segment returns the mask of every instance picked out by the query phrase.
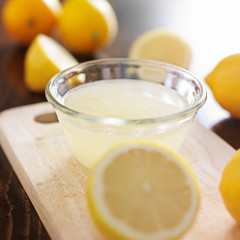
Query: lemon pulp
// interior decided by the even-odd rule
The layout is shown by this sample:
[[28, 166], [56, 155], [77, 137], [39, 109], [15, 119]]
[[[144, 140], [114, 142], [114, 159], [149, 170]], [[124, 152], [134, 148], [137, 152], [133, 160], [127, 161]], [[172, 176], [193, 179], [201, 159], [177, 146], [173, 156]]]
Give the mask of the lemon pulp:
[[154, 240], [165, 239], [175, 239], [182, 235], [191, 225], [195, 217], [199, 204], [199, 192], [194, 174], [184, 159], [172, 151], [160, 145], [146, 141], [137, 141], [129, 143], [124, 143], [109, 151], [95, 166], [90, 173], [88, 183], [88, 196], [90, 211], [99, 229], [110, 239], [149, 239]]
[[190, 65], [192, 56], [192, 52], [190, 47], [188, 43], [182, 38], [176, 34], [170, 31], [162, 29], [154, 29], [140, 35], [132, 44], [129, 51], [129, 56], [130, 58], [155, 60], [168, 63], [182, 67], [188, 69]]

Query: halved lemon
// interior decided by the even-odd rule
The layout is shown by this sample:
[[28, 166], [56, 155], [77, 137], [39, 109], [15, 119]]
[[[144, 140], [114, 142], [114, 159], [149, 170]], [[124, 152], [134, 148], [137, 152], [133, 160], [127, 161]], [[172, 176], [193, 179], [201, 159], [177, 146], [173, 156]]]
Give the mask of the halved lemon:
[[59, 72], [72, 66], [77, 64], [78, 62], [70, 52], [66, 50], [63, 46], [51, 38], [43, 34], [38, 34], [29, 47], [26, 53], [24, 61], [24, 80], [26, 85], [31, 91], [38, 92], [44, 92], [47, 83], [51, 78], [54, 75]]
[[129, 51], [129, 58], [155, 60], [179, 66], [188, 69], [190, 65], [192, 56], [192, 52], [190, 46], [183, 38], [172, 32], [168, 30], [160, 29], [154, 29], [140, 35], [132, 44]]
[[198, 209], [200, 198], [199, 189], [194, 175], [191, 169], [185, 160], [173, 151], [162, 146], [151, 142], [138, 140], [132, 142], [124, 143], [112, 149], [90, 170], [87, 187], [87, 196], [91, 215], [98, 228], [108, 239], [155, 240], [161, 240], [176, 239], [184, 233], [190, 227], [194, 220]]

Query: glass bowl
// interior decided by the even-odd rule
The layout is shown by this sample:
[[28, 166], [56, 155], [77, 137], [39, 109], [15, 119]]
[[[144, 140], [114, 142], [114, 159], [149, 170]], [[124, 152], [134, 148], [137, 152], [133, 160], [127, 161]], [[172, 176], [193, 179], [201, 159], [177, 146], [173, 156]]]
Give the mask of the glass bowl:
[[81, 163], [90, 168], [99, 157], [107, 150], [113, 146], [121, 142], [136, 139], [148, 140], [156, 142], [178, 151], [195, 116], [206, 100], [206, 90], [203, 84], [188, 71], [173, 65], [168, 64], [155, 61], [111, 58], [91, 61], [81, 63], [57, 74], [48, 82], [45, 93], [48, 101], [53, 105], [65, 135], [74, 155]]

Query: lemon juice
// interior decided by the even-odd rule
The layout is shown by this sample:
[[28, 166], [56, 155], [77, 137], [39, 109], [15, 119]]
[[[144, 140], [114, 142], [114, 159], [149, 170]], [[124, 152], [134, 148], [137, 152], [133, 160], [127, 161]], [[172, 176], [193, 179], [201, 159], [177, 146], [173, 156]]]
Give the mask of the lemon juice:
[[181, 121], [170, 119], [160, 120], [160, 119], [179, 112], [189, 107], [189, 104], [186, 99], [174, 90], [157, 83], [140, 80], [120, 79], [122, 80], [104, 80], [83, 84], [69, 91], [63, 99], [63, 105], [76, 111], [76, 116], [66, 116], [59, 114], [60, 122], [73, 152], [77, 159], [86, 166], [91, 168], [95, 161], [113, 145], [125, 141], [133, 139], [146, 139], [163, 144], [175, 150], [178, 150], [192, 121], [192, 116]]

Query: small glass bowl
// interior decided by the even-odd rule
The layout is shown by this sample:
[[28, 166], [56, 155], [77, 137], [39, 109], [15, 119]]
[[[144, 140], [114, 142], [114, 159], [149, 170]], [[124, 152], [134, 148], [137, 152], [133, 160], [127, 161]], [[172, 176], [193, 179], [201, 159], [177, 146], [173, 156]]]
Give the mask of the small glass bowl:
[[[52, 104], [55, 110], [62, 128], [74, 155], [81, 163], [90, 168], [99, 157], [112, 146], [124, 141], [138, 139], [154, 141], [178, 151], [195, 116], [206, 100], [206, 90], [202, 83], [197, 79], [188, 71], [173, 65], [154, 61], [115, 58], [90, 61], [82, 63], [56, 74], [48, 83], [45, 91], [47, 100]], [[95, 116], [97, 115], [77, 111], [66, 106], [64, 102], [69, 92], [83, 84], [89, 84], [96, 81], [111, 80], [113, 79], [120, 81], [128, 79], [138, 81], [142, 81], [163, 86], [177, 94], [180, 94], [187, 102], [187, 106], [176, 112], [168, 115], [157, 114], [153, 117], [130, 119], [102, 116]], [[176, 104], [174, 99], [171, 104]], [[145, 112], [144, 105], [142, 111]], [[165, 96], [169, 92], [166, 91]]]

